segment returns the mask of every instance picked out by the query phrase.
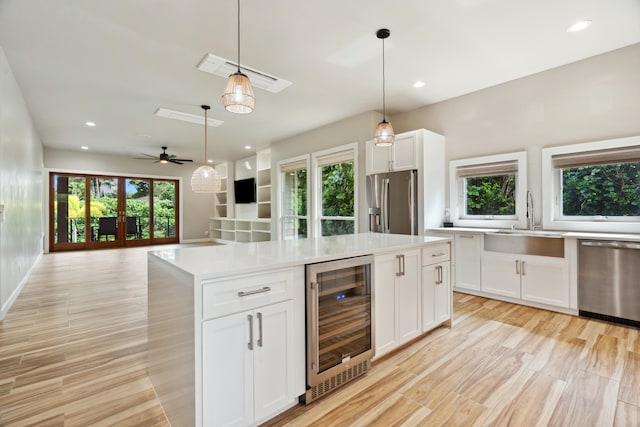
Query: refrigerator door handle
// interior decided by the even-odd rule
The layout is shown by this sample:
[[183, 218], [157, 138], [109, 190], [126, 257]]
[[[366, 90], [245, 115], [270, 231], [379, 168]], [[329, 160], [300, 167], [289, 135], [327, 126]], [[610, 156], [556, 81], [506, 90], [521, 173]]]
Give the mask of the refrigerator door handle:
[[382, 181], [381, 209], [382, 215], [382, 233], [390, 233], [389, 214], [389, 206], [388, 202], [389, 192], [389, 184], [390, 186], [389, 178], [384, 178]]
[[417, 225], [415, 222], [415, 214], [414, 210], [415, 208], [414, 204], [416, 203], [414, 199], [415, 195], [414, 181], [415, 175], [413, 172], [409, 181], [409, 200], [408, 202], [409, 206], [411, 230], [411, 235], [417, 235]]

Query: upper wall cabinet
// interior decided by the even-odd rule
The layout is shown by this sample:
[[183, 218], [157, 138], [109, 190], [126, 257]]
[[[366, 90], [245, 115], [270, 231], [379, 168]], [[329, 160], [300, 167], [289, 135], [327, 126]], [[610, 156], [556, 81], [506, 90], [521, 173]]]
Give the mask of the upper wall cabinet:
[[392, 146], [379, 147], [375, 145], [373, 141], [366, 142], [366, 174], [368, 175], [393, 171], [409, 170], [418, 169], [419, 163], [419, 145], [418, 136], [414, 131], [402, 134], [396, 135], [395, 141]]

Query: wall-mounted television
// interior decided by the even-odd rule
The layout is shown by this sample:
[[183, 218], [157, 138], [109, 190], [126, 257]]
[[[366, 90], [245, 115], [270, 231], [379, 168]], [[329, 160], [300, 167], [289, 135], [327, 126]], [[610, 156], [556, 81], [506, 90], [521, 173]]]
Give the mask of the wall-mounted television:
[[255, 178], [249, 178], [235, 181], [234, 182], [235, 203], [252, 203], [256, 202], [256, 189]]

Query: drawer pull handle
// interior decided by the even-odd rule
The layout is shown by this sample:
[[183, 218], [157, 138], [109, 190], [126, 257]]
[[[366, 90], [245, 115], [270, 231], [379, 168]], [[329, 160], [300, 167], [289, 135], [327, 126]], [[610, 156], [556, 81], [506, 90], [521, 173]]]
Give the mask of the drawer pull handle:
[[238, 297], [242, 297], [271, 291], [271, 288], [269, 287], [262, 287], [264, 288], [250, 291], [239, 291], [238, 293]]
[[438, 257], [443, 256], [446, 254], [443, 252], [442, 252], [435, 254], [435, 253], [430, 256], [434, 257]]

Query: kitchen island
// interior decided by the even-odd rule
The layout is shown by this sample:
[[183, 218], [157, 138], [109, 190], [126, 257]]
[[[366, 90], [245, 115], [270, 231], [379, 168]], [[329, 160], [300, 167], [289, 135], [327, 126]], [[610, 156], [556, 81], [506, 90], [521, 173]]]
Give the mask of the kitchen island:
[[[148, 258], [149, 374], [157, 394], [172, 425], [254, 425], [270, 418], [296, 404], [306, 388], [305, 361], [305, 265], [364, 255], [374, 255], [375, 294], [385, 295], [375, 303], [375, 339], [378, 356], [442, 324], [450, 324], [452, 309], [449, 276], [450, 238], [365, 233], [311, 239], [161, 250], [150, 252]], [[410, 277], [415, 291], [413, 298], [399, 296], [392, 263], [386, 261], [402, 256], [402, 270], [415, 271]], [[387, 321], [381, 325], [379, 319], [391, 319], [401, 317], [396, 326]], [[408, 308], [402, 305], [405, 301], [414, 305]]]

